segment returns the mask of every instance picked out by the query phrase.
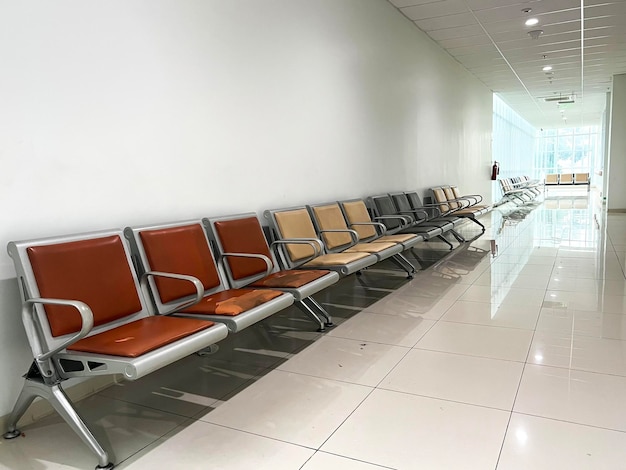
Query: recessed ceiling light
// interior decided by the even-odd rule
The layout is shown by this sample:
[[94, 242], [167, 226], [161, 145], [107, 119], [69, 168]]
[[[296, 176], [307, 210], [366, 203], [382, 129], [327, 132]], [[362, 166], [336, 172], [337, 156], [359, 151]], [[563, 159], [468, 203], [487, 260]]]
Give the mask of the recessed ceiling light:
[[525, 23], [526, 26], [533, 26], [539, 23], [539, 20], [536, 18], [529, 18]]
[[549, 66], [545, 66], [541, 69], [545, 72], [550, 71], [552, 70], [552, 66], [551, 66], [547, 65]]

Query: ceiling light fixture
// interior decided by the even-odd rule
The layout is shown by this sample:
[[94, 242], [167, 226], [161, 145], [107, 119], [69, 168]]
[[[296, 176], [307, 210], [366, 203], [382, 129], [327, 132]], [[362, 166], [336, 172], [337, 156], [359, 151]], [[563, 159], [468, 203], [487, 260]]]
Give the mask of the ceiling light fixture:
[[544, 32], [543, 30], [532, 30], [528, 32], [529, 36], [534, 40], [538, 39]]
[[541, 69], [545, 72], [551, 71], [552, 70], [552, 66], [551, 66], [547, 65], [549, 66], [545, 66]]
[[533, 26], [539, 23], [539, 20], [536, 18], [529, 18], [529, 19], [525, 21], [525, 25], [528, 26]]

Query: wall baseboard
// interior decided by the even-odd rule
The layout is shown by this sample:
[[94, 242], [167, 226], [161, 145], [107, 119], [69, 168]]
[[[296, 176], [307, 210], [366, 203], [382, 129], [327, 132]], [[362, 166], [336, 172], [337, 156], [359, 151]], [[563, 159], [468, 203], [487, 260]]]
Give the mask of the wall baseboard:
[[[75, 384], [64, 390], [72, 402], [78, 401], [94, 394], [118, 382], [114, 376], [108, 375], [107, 376], [95, 377], [89, 379]], [[27, 426], [55, 412], [54, 410], [46, 400], [36, 399], [31, 405], [19, 422], [19, 427]], [[7, 430], [9, 422], [9, 415], [0, 416], [0, 434], [2, 434]]]
[[610, 213], [626, 213], [626, 208], [624, 209], [608, 209], [607, 212]]

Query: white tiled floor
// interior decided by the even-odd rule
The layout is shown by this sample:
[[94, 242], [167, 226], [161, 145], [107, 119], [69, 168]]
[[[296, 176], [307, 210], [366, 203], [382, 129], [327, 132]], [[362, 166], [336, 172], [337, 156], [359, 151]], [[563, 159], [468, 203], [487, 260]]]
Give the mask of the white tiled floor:
[[[626, 247], [626, 214], [605, 215], [598, 204], [577, 199], [577, 204], [546, 204], [512, 214], [497, 210], [483, 220], [488, 229], [481, 237], [448, 253], [435, 242], [419, 250], [424, 261], [432, 265], [407, 282], [400, 274], [376, 270], [345, 279], [317, 297], [336, 319], [337, 326], [320, 335], [292, 308], [221, 342], [218, 353], [204, 357], [192, 356], [136, 382], [117, 384], [78, 404], [78, 408], [109, 448], [120, 469], [283, 469], [287, 470], [466, 469], [490, 470], [626, 469], [626, 280], [624, 270]], [[24, 437], [11, 441], [0, 441], [0, 469], [53, 469], [93, 468], [97, 460], [58, 417], [52, 416], [24, 428]], [[465, 235], [477, 234], [476, 226], [468, 222], [462, 229]]]

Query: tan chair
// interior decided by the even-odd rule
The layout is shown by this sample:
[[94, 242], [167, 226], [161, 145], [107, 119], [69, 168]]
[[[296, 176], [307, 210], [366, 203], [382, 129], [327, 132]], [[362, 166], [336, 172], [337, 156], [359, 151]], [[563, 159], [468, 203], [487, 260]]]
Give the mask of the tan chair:
[[386, 225], [380, 221], [385, 219], [385, 216], [377, 217], [372, 221], [365, 202], [361, 199], [352, 199], [354, 200], [340, 201], [339, 204], [350, 228], [356, 231], [361, 241], [378, 241], [396, 243], [401, 243], [405, 250], [410, 249], [424, 240], [419, 234], [388, 234]]
[[545, 178], [544, 184], [547, 185], [558, 185], [559, 183], [559, 174], [547, 174]]
[[589, 173], [575, 173], [574, 176], [574, 185], [587, 185], [587, 191], [590, 191], [590, 177]]
[[270, 226], [274, 240], [272, 244], [276, 256], [284, 269], [326, 269], [335, 271], [344, 276], [357, 272], [378, 262], [378, 258], [374, 254], [363, 252], [353, 252], [331, 253], [327, 251], [323, 242], [319, 239], [309, 213], [305, 206], [292, 208], [269, 210], [265, 211], [264, 215]]
[[294, 296], [297, 307], [319, 324], [319, 331], [333, 325], [331, 315], [310, 296], [339, 281], [338, 273], [326, 270], [281, 270], [275, 257], [268, 244], [256, 214], [248, 213], [235, 215], [203, 219], [206, 228], [215, 245], [230, 286], [237, 288], [246, 287], [264, 289], [274, 289], [288, 292]]
[[574, 177], [573, 173], [561, 173], [559, 177], [559, 185], [573, 185], [574, 183]]
[[575, 173], [574, 176], [574, 184], [589, 184], [590, 179], [589, 177], [589, 173]]
[[[132, 267], [131, 254], [119, 229], [100, 232], [10, 243], [8, 249], [15, 265], [22, 302], [22, 317], [34, 360], [26, 375], [22, 391], [8, 420], [8, 431], [3, 437], [12, 438], [22, 435], [16, 425], [35, 398], [40, 397], [48, 401], [52, 406], [97, 457], [100, 470], [114, 468], [107, 451], [99, 442], [77, 412], [61, 386], [69, 378], [84, 378], [107, 375], [117, 375], [129, 380], [135, 380], [217, 342], [229, 334], [226, 326], [204, 320], [154, 314], [142, 293], [139, 280]], [[190, 286], [192, 302], [200, 299], [202, 292], [201, 285], [187, 276], [148, 273], [140, 280], [143, 286], [148, 275], [167, 277]]]
[[[465, 217], [480, 226], [483, 232], [485, 231], [485, 226], [476, 218], [489, 212], [489, 209], [483, 208], [478, 208], [478, 209], [470, 207], [466, 200], [459, 200], [455, 198], [451, 190], [448, 187], [448, 192], [446, 192], [445, 187], [435, 187], [431, 189], [434, 201], [438, 204], [443, 215], [451, 214], [458, 217]], [[448, 198], [448, 193], [452, 198]]]
[[307, 206], [317, 232], [329, 252], [362, 252], [374, 254], [379, 261], [388, 259], [405, 271], [410, 279], [415, 272], [415, 267], [401, 253], [405, 248], [401, 243], [376, 239], [366, 241], [362, 239], [357, 231], [349, 228], [345, 218], [338, 203], [327, 203]]

